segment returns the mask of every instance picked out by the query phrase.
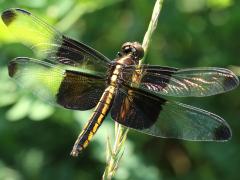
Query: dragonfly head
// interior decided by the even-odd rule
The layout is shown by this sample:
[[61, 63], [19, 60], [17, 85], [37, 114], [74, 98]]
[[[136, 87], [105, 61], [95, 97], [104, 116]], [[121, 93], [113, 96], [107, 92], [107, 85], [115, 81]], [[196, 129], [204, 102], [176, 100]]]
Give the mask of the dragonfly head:
[[143, 58], [144, 54], [144, 50], [140, 43], [136, 42], [127, 42], [122, 45], [120, 54], [123, 56], [126, 55], [130, 55], [128, 54], [132, 55], [134, 60], [138, 62], [139, 60]]

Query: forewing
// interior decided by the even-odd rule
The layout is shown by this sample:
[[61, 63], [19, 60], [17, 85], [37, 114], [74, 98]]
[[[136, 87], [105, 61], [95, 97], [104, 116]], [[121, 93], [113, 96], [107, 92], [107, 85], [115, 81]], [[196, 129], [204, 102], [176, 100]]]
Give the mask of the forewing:
[[45, 59], [52, 62], [56, 64], [63, 64], [71, 66], [76, 69], [80, 68], [86, 70], [94, 71], [101, 74], [101, 73], [105, 74], [110, 60], [98, 52], [84, 44], [64, 36], [49, 25], [43, 21], [39, 19], [30, 13], [24, 10], [20, 9], [10, 9], [3, 12], [2, 17], [3, 21], [8, 28], [18, 39], [22, 43], [34, 50], [37, 55], [39, 59]]
[[228, 124], [220, 117], [214, 114], [201, 109], [180, 103], [172, 101], [166, 101], [165, 99], [142, 92], [136, 89], [131, 88], [122, 86], [118, 90], [112, 107], [111, 114], [112, 118], [119, 123], [127, 127], [129, 127], [141, 132], [154, 136], [166, 138], [172, 138], [196, 141], [221, 141], [228, 140], [231, 136], [231, 130]]
[[103, 92], [105, 87], [104, 79], [100, 77], [95, 76], [88, 74], [70, 70], [66, 70], [58, 66], [42, 61], [34, 59], [26, 58], [18, 58], [11, 61], [8, 67], [9, 71], [9, 75], [17, 81], [19, 85], [31, 91], [38, 96], [44, 100], [53, 104], [57, 104], [66, 108], [70, 109], [83, 110], [87, 110], [95, 107]]
[[[239, 85], [239, 81], [237, 77], [234, 73], [227, 69], [221, 68], [208, 67], [204, 68], [199, 68], [179, 69], [167, 67], [142, 65], [140, 68], [134, 67], [129, 67], [124, 69], [122, 74], [122, 78], [124, 83], [135, 88], [139, 88], [147, 91], [156, 95], [163, 95], [181, 97], [196, 97], [209, 96], [229, 91], [235, 88]], [[139, 76], [139, 82], [132, 81], [133, 76], [132, 75], [133, 72]]]

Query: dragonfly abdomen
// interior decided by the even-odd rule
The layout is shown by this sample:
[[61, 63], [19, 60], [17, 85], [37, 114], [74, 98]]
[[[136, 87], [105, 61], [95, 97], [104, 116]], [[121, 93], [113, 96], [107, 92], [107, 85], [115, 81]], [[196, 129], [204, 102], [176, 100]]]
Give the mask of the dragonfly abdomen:
[[111, 85], [107, 87], [99, 101], [90, 119], [78, 137], [74, 145], [73, 149], [71, 153], [72, 156], [78, 156], [79, 153], [87, 147], [89, 143], [93, 136], [101, 125], [106, 116], [109, 111], [111, 106], [115, 88], [115, 87]]

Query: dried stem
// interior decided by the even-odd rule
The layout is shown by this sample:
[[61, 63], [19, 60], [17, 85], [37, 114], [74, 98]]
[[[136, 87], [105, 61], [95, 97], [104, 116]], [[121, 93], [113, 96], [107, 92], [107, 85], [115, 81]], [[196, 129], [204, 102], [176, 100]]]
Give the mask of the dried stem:
[[[147, 32], [146, 31], [142, 44], [143, 49], [144, 47], [145, 56], [146, 56], [148, 48], [149, 48], [151, 39], [152, 39], [152, 36], [157, 26], [158, 20], [162, 7], [163, 1], [165, 0], [157, 0], [154, 7], [151, 20], [148, 27]], [[145, 58], [143, 58], [140, 62], [141, 65], [144, 62]]]
[[[106, 180], [112, 179], [116, 172], [118, 167], [119, 167], [119, 163], [123, 155], [124, 151], [124, 143], [127, 137], [128, 130], [129, 129], [124, 127], [116, 122], [115, 123], [115, 141], [113, 147], [111, 147], [111, 144], [109, 136], [107, 140], [107, 145], [106, 160], [107, 164], [103, 175], [103, 179]], [[150, 44], [150, 42], [153, 34], [157, 26], [159, 16], [162, 8], [163, 0], [156, 0], [156, 2], [153, 11], [152, 17], [150, 22], [146, 33], [145, 34], [142, 45], [144, 49], [145, 53], [145, 57]], [[144, 58], [138, 63], [141, 64], [144, 62], [145, 58]]]

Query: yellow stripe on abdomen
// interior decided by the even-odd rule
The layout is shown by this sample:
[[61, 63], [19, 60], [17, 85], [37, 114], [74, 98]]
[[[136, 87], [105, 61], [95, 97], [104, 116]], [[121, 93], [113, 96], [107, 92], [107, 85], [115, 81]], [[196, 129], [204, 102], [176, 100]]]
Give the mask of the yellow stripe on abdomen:
[[106, 88], [97, 105], [90, 119], [84, 129], [80, 134], [74, 145], [73, 149], [71, 153], [72, 156], [77, 156], [81, 151], [87, 147], [90, 141], [102, 123], [110, 109], [111, 103], [112, 105], [113, 97], [115, 92], [118, 76], [121, 70], [122, 66], [123, 65], [116, 65], [115, 69], [113, 71], [112, 75], [110, 79], [110, 85]]
[[79, 153], [80, 152], [87, 147], [89, 143], [93, 136], [96, 132], [102, 123], [106, 116], [109, 111], [112, 101], [115, 88], [115, 87], [111, 85], [107, 87], [99, 101], [90, 119], [84, 129], [80, 134], [74, 145], [73, 149], [71, 153], [72, 156], [77, 156]]

